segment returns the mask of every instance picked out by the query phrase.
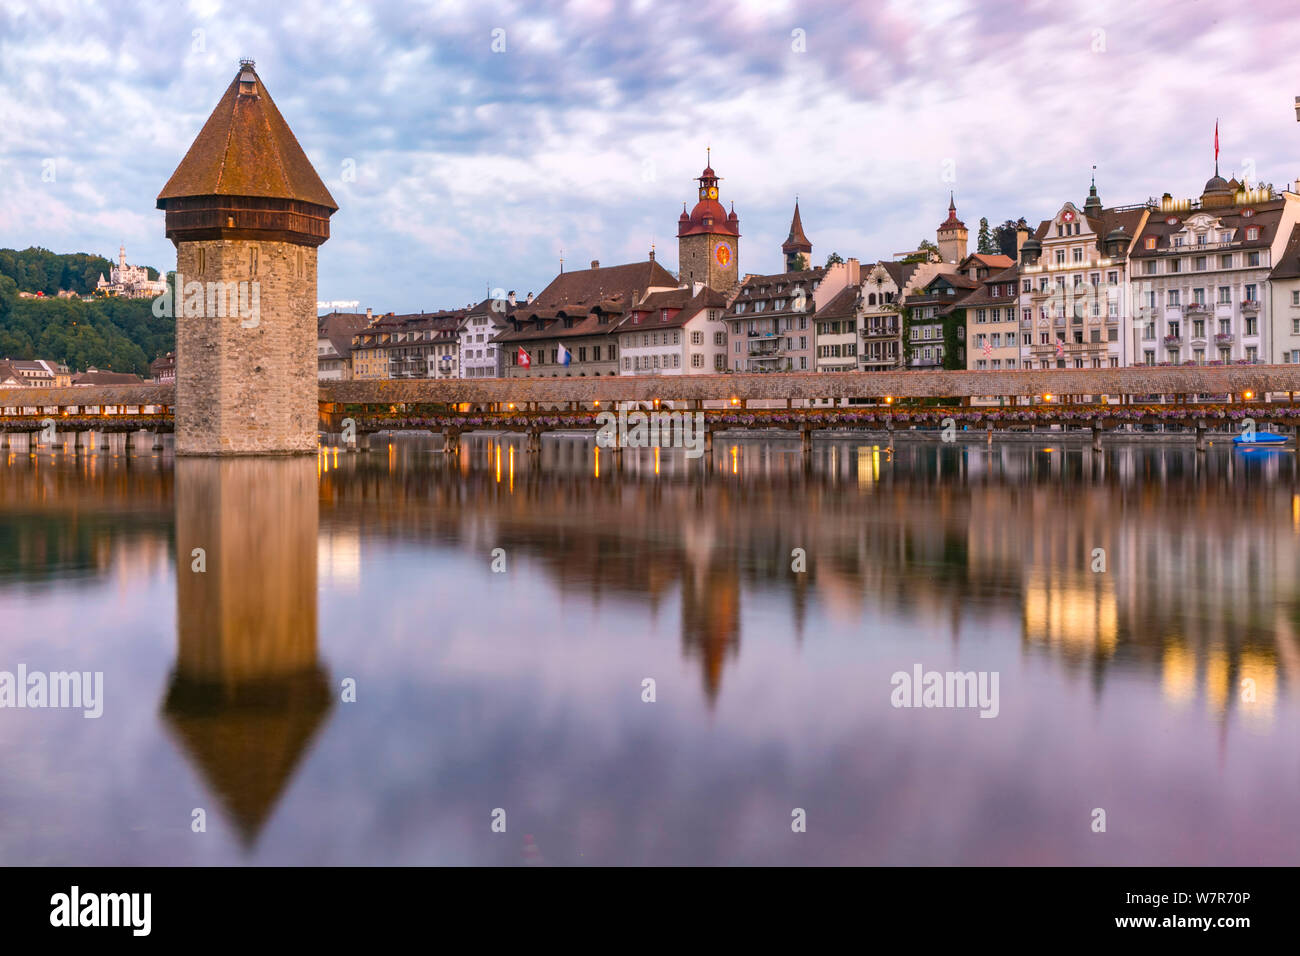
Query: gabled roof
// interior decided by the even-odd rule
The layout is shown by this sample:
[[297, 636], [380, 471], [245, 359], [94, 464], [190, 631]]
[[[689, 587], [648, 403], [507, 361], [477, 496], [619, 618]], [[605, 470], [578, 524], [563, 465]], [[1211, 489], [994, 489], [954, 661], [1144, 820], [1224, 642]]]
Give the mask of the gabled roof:
[[[1186, 221], [1201, 214], [1221, 222], [1224, 229], [1234, 230], [1231, 248], [1260, 249], [1271, 245], [1281, 220], [1286, 200], [1276, 199], [1235, 206], [1165, 212], [1153, 210], [1140, 235], [1140, 239], [1131, 249], [1130, 256], [1137, 258], [1147, 258], [1167, 254], [1174, 250], [1171, 237], [1184, 230]], [[1251, 226], [1260, 226], [1259, 239], [1246, 240], [1246, 229]], [[1180, 254], [1197, 254], [1197, 246], [1186, 245], [1176, 251]], [[1145, 249], [1147, 237], [1157, 238], [1156, 248], [1152, 250]], [[1205, 251], [1217, 253], [1224, 252], [1222, 246]], [[1249, 209], [1250, 215], [1243, 215]]]
[[[724, 309], [727, 303], [726, 295], [706, 287], [693, 296], [689, 289], [679, 289], [652, 294], [630, 311], [628, 320], [623, 323], [622, 330], [627, 330], [630, 323], [635, 323], [638, 313], [652, 318], [643, 319], [647, 329], [681, 328], [706, 309]], [[665, 310], [677, 310], [664, 321], [653, 317], [654, 312]]]
[[826, 320], [851, 318], [855, 315], [857, 305], [861, 295], [860, 286], [850, 285], [838, 293], [820, 309], [816, 312], [815, 319], [819, 321]]
[[[157, 199], [161, 209], [167, 199], [203, 196], [239, 196], [299, 200], [337, 210], [337, 206], [250, 64], [242, 66]], [[241, 78], [246, 79], [241, 93]]]
[[368, 321], [365, 315], [360, 313], [341, 313], [335, 312], [318, 317], [318, 337], [326, 337], [340, 357], [347, 357], [352, 349], [353, 336], [366, 327]]
[[654, 259], [646, 261], [614, 266], [564, 272], [550, 282], [526, 309], [542, 309], [550, 307], [592, 306], [604, 301], [618, 300], [626, 304], [632, 301], [634, 294], [643, 294], [652, 287], [677, 288], [677, 280]]
[[1287, 245], [1276, 264], [1270, 273], [1270, 279], [1287, 279], [1300, 278], [1300, 224], [1297, 224], [1293, 229]]
[[102, 385], [120, 385], [141, 384], [144, 380], [139, 376], [132, 373], [119, 373], [108, 371], [91, 370], [72, 376], [73, 386]]

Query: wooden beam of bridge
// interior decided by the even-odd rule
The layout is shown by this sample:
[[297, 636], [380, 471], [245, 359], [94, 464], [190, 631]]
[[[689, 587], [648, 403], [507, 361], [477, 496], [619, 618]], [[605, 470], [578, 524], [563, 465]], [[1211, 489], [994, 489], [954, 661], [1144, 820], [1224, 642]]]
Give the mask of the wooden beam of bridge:
[[[747, 373], [708, 375], [502, 378], [491, 379], [363, 380], [320, 383], [320, 402], [349, 404], [547, 403], [674, 400], [896, 398], [995, 396], [1135, 395], [1253, 394], [1300, 392], [1300, 364], [1179, 367], [1142, 366], [1110, 369], [1065, 369], [986, 371], [918, 371], [818, 373]], [[99, 405], [175, 405], [175, 385], [143, 385], [0, 389], [0, 408]]]
[[931, 371], [747, 374], [415, 380], [361, 380], [321, 384], [321, 401], [349, 404], [553, 403], [615, 401], [767, 399], [914, 398], [987, 396], [1205, 394], [1300, 392], [1300, 364], [1205, 367], [1148, 367], [990, 371]]

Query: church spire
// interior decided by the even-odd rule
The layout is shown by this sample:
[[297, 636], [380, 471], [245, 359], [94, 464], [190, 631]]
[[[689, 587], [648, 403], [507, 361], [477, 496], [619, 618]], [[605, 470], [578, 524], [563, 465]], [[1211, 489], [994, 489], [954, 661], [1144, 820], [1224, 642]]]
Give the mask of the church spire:
[[797, 259], [800, 255], [804, 256], [806, 266], [812, 251], [812, 245], [805, 234], [802, 224], [798, 199], [797, 196], [788, 236], [781, 248], [785, 258], [787, 271], [796, 271]]

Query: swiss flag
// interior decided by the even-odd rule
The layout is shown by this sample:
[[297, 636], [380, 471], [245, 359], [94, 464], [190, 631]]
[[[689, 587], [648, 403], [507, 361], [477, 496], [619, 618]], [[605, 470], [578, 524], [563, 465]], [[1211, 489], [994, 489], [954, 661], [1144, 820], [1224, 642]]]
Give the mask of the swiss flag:
[[518, 348], [517, 363], [518, 365], [524, 367], [530, 367], [531, 361], [529, 354], [521, 347]]

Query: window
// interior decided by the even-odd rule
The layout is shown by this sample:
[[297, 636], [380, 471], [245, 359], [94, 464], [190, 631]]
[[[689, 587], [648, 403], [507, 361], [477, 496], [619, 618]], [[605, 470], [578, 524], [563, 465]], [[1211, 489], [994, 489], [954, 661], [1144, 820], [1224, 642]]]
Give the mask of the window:
[[1300, 291], [1292, 291], [1291, 296], [1291, 304], [1294, 306], [1300, 306]]
[[725, 346], [726, 342], [726, 332], [715, 332], [714, 337], [714, 345], [719, 346]]
[[1260, 257], [1260, 253], [1256, 252], [1251, 252], [1247, 254], [1247, 265], [1250, 267], [1259, 267], [1261, 262]]
[[1258, 241], [1260, 234], [1260, 227], [1252, 225], [1247, 228], [1246, 233], [1246, 237], [1247, 241]]
[[[1228, 269], [1232, 268], [1233, 258], [1231, 254], [1220, 255], [1220, 268]], [[1225, 239], [1224, 241], [1229, 241]]]
[[1222, 286], [1218, 288], [1218, 302], [1222, 304], [1231, 303], [1231, 287]]
[[1181, 272], [1181, 259], [1173, 259], [1168, 261], [1168, 266], [1167, 271], [1170, 273], [1177, 273]]
[[1207, 268], [1207, 257], [1202, 255], [1195, 258], [1194, 263], [1194, 267], [1196, 271], [1205, 271]]
[[1171, 307], [1180, 306], [1180, 290], [1174, 289], [1168, 291], [1167, 298], [1167, 305]]
[[1079, 247], [1076, 247], [1072, 250], [1073, 254], [1073, 262], [1078, 263], [1083, 262], [1083, 249]]
[[1145, 239], [1145, 248], [1148, 250], [1155, 250], [1157, 243], [1157, 238], [1153, 236], [1150, 236]]
[[1055, 260], [1057, 265], [1063, 265], [1066, 261], [1066, 253], [1064, 249], [1056, 250]]
[[1156, 274], [1157, 268], [1157, 264], [1155, 260], [1145, 262], [1144, 267], [1145, 274], [1152, 275]]
[[691, 331], [691, 345], [702, 345], [704, 341], [704, 333], [701, 331]]

